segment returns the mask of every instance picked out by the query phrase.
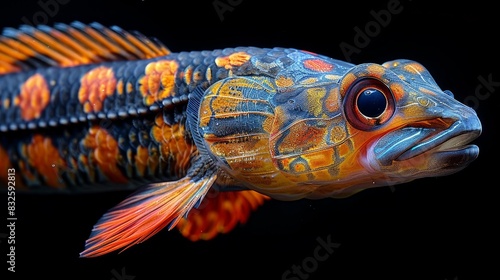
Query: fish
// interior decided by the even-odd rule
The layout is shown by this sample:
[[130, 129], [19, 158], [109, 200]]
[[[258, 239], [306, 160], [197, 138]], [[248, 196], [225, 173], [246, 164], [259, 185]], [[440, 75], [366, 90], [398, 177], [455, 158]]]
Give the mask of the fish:
[[97, 221], [83, 247], [80, 257], [90, 258], [124, 250], [143, 242], [163, 229], [178, 229], [181, 234], [192, 241], [209, 240], [246, 222], [250, 215], [268, 200], [332, 199], [348, 197], [369, 188], [398, 185], [421, 178], [451, 175], [464, 169], [479, 156], [479, 147], [472, 142], [481, 135], [481, 123], [475, 111], [457, 100], [450, 90], [442, 90], [425, 67], [412, 59], [396, 59], [382, 63], [370, 62], [355, 64], [305, 50], [291, 48], [240, 46], [221, 49], [172, 52], [156, 38], [115, 26], [104, 26], [97, 22], [75, 22], [5, 28], [0, 36], [0, 171], [0, 182], [20, 192], [48, 194], [57, 193], [78, 194], [88, 192], [130, 191], [130, 195], [116, 206], [112, 207]]

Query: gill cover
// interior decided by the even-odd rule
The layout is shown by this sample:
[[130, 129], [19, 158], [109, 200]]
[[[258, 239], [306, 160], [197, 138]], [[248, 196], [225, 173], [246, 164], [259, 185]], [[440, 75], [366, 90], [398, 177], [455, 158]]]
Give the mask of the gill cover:
[[189, 121], [194, 141], [198, 148], [212, 158], [221, 171], [238, 180], [245, 187], [249, 187], [260, 192], [267, 189], [267, 185], [274, 185], [278, 184], [279, 171], [275, 169], [269, 153], [269, 141], [270, 133], [274, 119], [274, 109], [269, 99], [275, 94], [275, 87], [268, 78], [256, 77], [230, 77], [215, 83], [205, 91], [197, 90], [190, 99], [190, 109], [189, 116], [198, 116], [198, 118], [189, 117]]
[[351, 151], [353, 147], [348, 137], [346, 122], [340, 111], [341, 101], [337, 84], [332, 82], [297, 87], [292, 90], [279, 92], [272, 79], [260, 77], [230, 77], [214, 84], [204, 92], [198, 91], [191, 100], [199, 100], [198, 110], [193, 110], [189, 115], [200, 115], [191, 128], [196, 145], [208, 153], [221, 170], [247, 187], [275, 198], [286, 200], [308, 197], [319, 187], [336, 176], [337, 168], [342, 162], [342, 155]]

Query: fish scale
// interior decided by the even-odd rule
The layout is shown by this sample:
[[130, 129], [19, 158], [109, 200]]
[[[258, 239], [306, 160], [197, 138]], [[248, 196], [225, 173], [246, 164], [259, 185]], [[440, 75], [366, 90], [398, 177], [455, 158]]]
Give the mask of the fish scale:
[[[120, 171], [130, 180], [130, 184], [116, 184], [104, 176], [90, 176], [95, 172], [89, 172], [88, 168], [96, 169], [99, 175], [98, 166], [89, 166], [85, 162], [79, 161], [80, 156], [84, 155], [88, 157], [91, 152], [88, 147], [82, 144], [82, 140], [88, 133], [90, 128], [100, 126], [94, 122], [66, 126], [55, 131], [49, 132], [47, 138], [58, 150], [60, 155], [65, 155], [64, 162], [77, 161], [78, 165], [65, 167], [59, 166], [57, 177], [62, 181], [64, 188], [58, 189], [44, 183], [43, 177], [47, 174], [35, 173], [38, 179], [31, 184], [26, 186], [34, 191], [70, 191], [74, 192], [125, 189], [135, 188], [142, 183], [176, 179], [183, 174], [177, 170], [170, 155], [164, 154], [162, 162], [153, 169], [143, 174], [139, 173], [134, 159], [127, 159], [137, 154], [138, 149], [145, 149], [150, 153], [157, 152], [159, 157], [161, 142], [150, 137], [155, 115], [149, 115], [133, 121], [129, 119], [115, 121], [106, 126], [110, 137], [117, 139], [119, 159], [116, 164]], [[36, 133], [25, 131], [16, 131], [9, 134], [9, 138], [15, 138], [17, 142], [9, 142], [7, 138], [2, 138], [1, 145], [8, 151], [10, 158], [17, 159], [15, 167], [21, 170], [18, 166], [30, 166], [25, 150], [32, 142], [34, 135], [46, 135], [40, 128]], [[191, 142], [190, 136], [184, 133], [179, 141]], [[185, 117], [179, 118], [180, 120], [177, 124], [181, 124]], [[68, 177], [71, 173], [75, 177]], [[172, 153], [179, 152], [173, 149]]]
[[[84, 112], [78, 98], [81, 77], [96, 67], [95, 65], [87, 65], [72, 67], [70, 72], [65, 68], [50, 68], [0, 76], [0, 82], [3, 86], [0, 93], [4, 102], [9, 99], [12, 104], [19, 94], [19, 86], [35, 74], [41, 74], [48, 85], [48, 89], [51, 94], [51, 99], [43, 111], [41, 116], [35, 120], [25, 120], [21, 119], [20, 107], [3, 108], [0, 112], [0, 118], [3, 122], [0, 126], [0, 130], [5, 132], [18, 129], [33, 128], [40, 126], [40, 121], [47, 124], [52, 121], [57, 121], [57, 126], [63, 123], [99, 119], [112, 119], [117, 117], [120, 112], [124, 113], [123, 117], [140, 113], [153, 112], [152, 107], [157, 110], [161, 107], [180, 100], [187, 93], [207, 80], [195, 81], [187, 86], [180, 78], [176, 82], [176, 89], [172, 91], [172, 95], [149, 106], [143, 104], [142, 97], [140, 93], [140, 78], [144, 77], [144, 69], [149, 63], [162, 60], [174, 61], [178, 62], [177, 54], [133, 63], [127, 62], [112, 62], [99, 64], [99, 67], [105, 67], [111, 69], [115, 74], [115, 80], [134, 86], [130, 94], [118, 94], [116, 90], [103, 101], [103, 110], [98, 112]], [[188, 62], [188, 66], [196, 66], [196, 64], [189, 64], [193, 59]], [[218, 77], [222, 78], [226, 75], [221, 73]]]
[[[85, 191], [131, 190], [130, 196], [104, 214], [97, 222], [84, 246], [81, 257], [96, 257], [140, 243], [164, 228], [176, 228], [190, 240], [210, 239], [246, 221], [251, 213], [267, 199], [283, 200], [343, 198], [369, 188], [395, 185], [426, 177], [450, 175], [461, 170], [477, 158], [480, 148], [470, 143], [481, 134], [481, 123], [474, 110], [455, 100], [450, 91], [441, 89], [424, 66], [412, 60], [398, 59], [380, 64], [369, 62], [356, 65], [304, 50], [276, 47], [269, 48], [239, 47], [211, 50], [172, 52], [157, 40], [116, 27], [107, 28], [97, 23], [86, 24], [75, 22], [70, 24], [5, 30], [0, 39], [0, 170], [16, 170], [15, 186], [17, 191], [76, 194]], [[0, 182], [13, 181], [12, 177], [0, 172]]]

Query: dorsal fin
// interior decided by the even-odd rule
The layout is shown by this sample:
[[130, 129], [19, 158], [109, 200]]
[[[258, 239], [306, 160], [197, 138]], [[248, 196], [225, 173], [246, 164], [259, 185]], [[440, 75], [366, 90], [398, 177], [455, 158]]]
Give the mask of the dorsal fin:
[[10, 73], [51, 66], [68, 67], [79, 65], [109, 61], [145, 59], [171, 54], [169, 49], [155, 38], [150, 38], [136, 31], [128, 32], [116, 26], [106, 27], [96, 22], [86, 24], [76, 21], [68, 25], [61, 23], [56, 24], [52, 27], [41, 25], [35, 27], [27, 25], [23, 25], [18, 28], [5, 28], [0, 36], [0, 75]]

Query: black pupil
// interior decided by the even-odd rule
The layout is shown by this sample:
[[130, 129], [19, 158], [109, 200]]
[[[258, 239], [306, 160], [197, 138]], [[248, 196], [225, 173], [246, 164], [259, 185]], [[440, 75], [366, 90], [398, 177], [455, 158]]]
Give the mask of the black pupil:
[[359, 94], [357, 101], [357, 105], [358, 109], [364, 116], [368, 117], [375, 118], [381, 115], [385, 111], [386, 107], [387, 101], [384, 94], [380, 90], [376, 89], [366, 89]]

